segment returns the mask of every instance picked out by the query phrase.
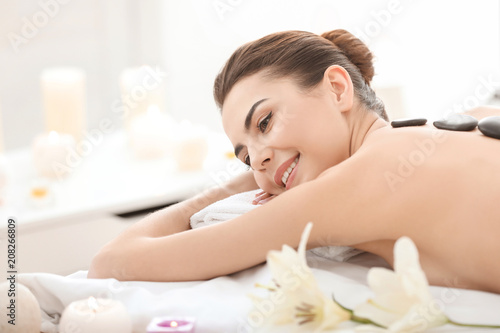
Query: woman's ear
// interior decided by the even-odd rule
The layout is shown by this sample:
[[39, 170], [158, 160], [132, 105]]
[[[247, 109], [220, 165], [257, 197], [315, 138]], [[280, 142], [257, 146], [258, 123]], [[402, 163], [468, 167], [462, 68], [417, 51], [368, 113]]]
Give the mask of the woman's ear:
[[325, 70], [324, 77], [323, 81], [326, 87], [331, 94], [334, 103], [339, 106], [341, 112], [349, 111], [353, 108], [354, 88], [350, 76], [346, 70], [342, 67], [337, 65], [332, 65]]

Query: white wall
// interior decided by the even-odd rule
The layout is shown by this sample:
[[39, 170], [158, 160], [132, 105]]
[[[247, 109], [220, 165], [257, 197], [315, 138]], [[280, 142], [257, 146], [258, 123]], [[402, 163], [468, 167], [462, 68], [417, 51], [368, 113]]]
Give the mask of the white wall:
[[[284, 0], [278, 1], [256, 0], [222, 0], [218, 1], [192, 0], [188, 1], [168, 1], [164, 2], [165, 23], [165, 41], [167, 62], [172, 75], [169, 100], [171, 109], [190, 116], [199, 113], [200, 120], [219, 127], [219, 119], [215, 116], [211, 93], [213, 78], [234, 49], [245, 42], [253, 40], [272, 32], [291, 29], [306, 30], [318, 33], [338, 28], [344, 28], [354, 33], [369, 45], [376, 57], [375, 67], [376, 73], [373, 84], [376, 89], [399, 86], [404, 99], [401, 104], [404, 110], [392, 109], [387, 110], [394, 116], [424, 116], [432, 119], [441, 117], [450, 111], [473, 105], [477, 102], [486, 103], [488, 98], [478, 100], [474, 93], [484, 79], [499, 82], [499, 1], [482, 0], [471, 2], [460, 1], [404, 0], [399, 1], [373, 0], [342, 1], [338, 0]], [[486, 90], [481, 88], [481, 98]]]
[[43, 68], [50, 66], [71, 65], [83, 67], [88, 73], [88, 122], [91, 127], [104, 117], [111, 117], [111, 103], [119, 98], [118, 75], [124, 67], [143, 64], [164, 67], [168, 73], [166, 95], [168, 111], [177, 119], [186, 118], [220, 129], [220, 118], [212, 97], [213, 79], [226, 60], [237, 46], [272, 32], [291, 29], [307, 30], [318, 33], [337, 28], [345, 28], [364, 38], [377, 57], [374, 84], [375, 89], [398, 86], [404, 97], [401, 107], [389, 109], [390, 114], [438, 118], [451, 110], [479, 102], [476, 92], [481, 92], [481, 103], [488, 99], [483, 81], [499, 81], [499, 21], [500, 13], [498, 1], [487, 0], [463, 1], [402, 0], [398, 1], [380, 0], [182, 0], [106, 0], [69, 0], [38, 34], [16, 52], [6, 36], [10, 32], [20, 32], [24, 18], [31, 18], [39, 9], [42, 2], [63, 0], [0, 0], [0, 109], [2, 113], [6, 149], [22, 147], [30, 144], [34, 136], [44, 129], [38, 76]]
[[[6, 149], [13, 149], [30, 145], [34, 137], [44, 131], [44, 124], [39, 75], [45, 67], [74, 66], [83, 68], [87, 75], [87, 120], [88, 128], [95, 128], [101, 119], [106, 118], [121, 120], [111, 110], [112, 102], [120, 98], [118, 78], [124, 67], [135, 66], [148, 62], [159, 65], [163, 59], [159, 45], [160, 35], [158, 26], [160, 19], [156, 15], [159, 1], [151, 0], [140, 2], [133, 0], [22, 0], [16, 1], [0, 0], [0, 110], [2, 114], [4, 138]], [[154, 43], [149, 36], [154, 36]]]

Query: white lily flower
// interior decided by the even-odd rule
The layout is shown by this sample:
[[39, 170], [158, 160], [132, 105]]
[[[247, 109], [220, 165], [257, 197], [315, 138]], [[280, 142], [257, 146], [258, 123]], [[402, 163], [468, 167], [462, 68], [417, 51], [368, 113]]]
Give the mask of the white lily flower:
[[442, 325], [448, 322], [448, 319], [440, 309], [436, 308], [431, 294], [426, 276], [420, 266], [417, 248], [411, 239], [407, 237], [402, 237], [396, 241], [394, 248], [394, 271], [383, 268], [371, 268], [368, 274], [368, 283], [376, 297], [356, 307], [353, 312], [355, 316], [368, 319], [392, 332], [420, 332], [433, 327]]
[[330, 298], [326, 297], [319, 288], [312, 272], [308, 266], [305, 255], [307, 241], [313, 224], [309, 222], [304, 231], [297, 251], [285, 244], [280, 251], [269, 251], [267, 258], [267, 263], [273, 277], [273, 285], [266, 287], [271, 291], [268, 298], [262, 298], [250, 295], [256, 308], [265, 318], [263, 325], [289, 324], [296, 323], [296, 331], [318, 332], [333, 328], [342, 322], [350, 319], [351, 313], [343, 309]]

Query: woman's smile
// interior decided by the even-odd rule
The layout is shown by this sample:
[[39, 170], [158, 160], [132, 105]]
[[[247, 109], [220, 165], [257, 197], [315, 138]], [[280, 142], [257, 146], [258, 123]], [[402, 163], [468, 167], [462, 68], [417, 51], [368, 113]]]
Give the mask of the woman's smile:
[[[299, 159], [300, 154], [296, 156], [291, 158], [286, 161], [278, 168], [274, 177], [274, 180], [277, 185], [280, 186], [286, 187], [286, 190], [290, 188], [294, 177], [295, 177], [297, 166]], [[293, 172], [293, 178], [291, 176]]]

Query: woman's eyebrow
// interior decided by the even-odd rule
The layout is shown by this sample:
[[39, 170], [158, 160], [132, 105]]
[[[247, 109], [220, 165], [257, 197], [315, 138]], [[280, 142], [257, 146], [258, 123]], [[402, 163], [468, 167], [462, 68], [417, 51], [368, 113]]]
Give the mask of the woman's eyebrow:
[[[263, 102], [267, 100], [268, 100], [268, 98], [264, 98], [260, 100], [253, 104], [246, 116], [244, 126], [246, 131], [249, 131], [253, 115], [259, 105]], [[237, 144], [234, 151], [235, 153], [236, 158], [244, 147], [242, 144]]]
[[260, 104], [268, 99], [269, 98], [266, 98], [262, 99], [253, 104], [246, 116], [244, 125], [247, 132], [249, 130], [252, 118], [253, 115], [256, 109]]

